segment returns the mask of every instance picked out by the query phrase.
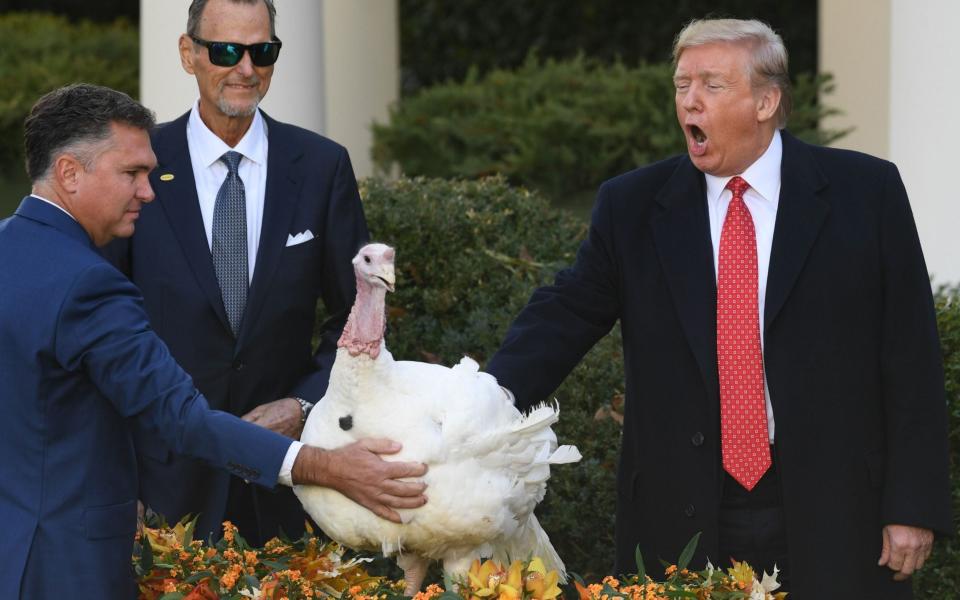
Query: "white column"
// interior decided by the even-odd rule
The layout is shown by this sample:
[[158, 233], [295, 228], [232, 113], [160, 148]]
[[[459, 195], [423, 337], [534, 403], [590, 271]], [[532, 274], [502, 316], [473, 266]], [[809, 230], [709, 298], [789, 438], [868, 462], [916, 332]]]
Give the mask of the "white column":
[[[277, 0], [277, 34], [284, 43], [274, 74], [270, 89], [262, 104], [263, 109], [276, 119], [298, 125], [330, 137], [348, 148], [358, 177], [370, 175], [373, 169], [370, 157], [371, 138], [370, 125], [374, 120], [385, 121], [388, 107], [399, 95], [399, 54], [397, 0]], [[181, 69], [177, 47], [178, 36], [185, 31], [189, 0], [141, 0], [141, 101], [156, 112], [160, 121], [170, 120], [187, 111], [198, 96], [194, 78]]]
[[890, 156], [900, 169], [910, 197], [929, 269], [935, 283], [960, 283], [960, 185], [957, 152], [952, 146], [960, 140], [960, 116], [957, 106], [960, 99], [960, 47], [957, 43], [956, 29], [960, 19], [960, 3], [956, 0], [892, 0], [892, 53], [890, 85]]

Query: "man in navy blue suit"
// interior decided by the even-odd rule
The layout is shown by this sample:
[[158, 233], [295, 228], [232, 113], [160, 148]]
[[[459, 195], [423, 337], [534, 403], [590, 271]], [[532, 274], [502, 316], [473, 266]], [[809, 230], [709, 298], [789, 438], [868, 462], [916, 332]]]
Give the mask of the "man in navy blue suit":
[[[158, 201], [144, 208], [135, 235], [108, 248], [107, 255], [142, 290], [151, 324], [212, 406], [297, 439], [309, 407], [324, 396], [338, 338], [355, 295], [351, 258], [369, 237], [349, 156], [343, 147], [312, 132], [273, 120], [257, 108], [267, 91], [282, 44], [275, 34], [273, 0], [194, 0], [189, 9], [186, 31], [178, 40], [182, 67], [196, 78], [200, 98], [184, 116], [159, 126], [150, 136], [159, 164], [151, 179]], [[232, 520], [250, 542], [261, 543], [283, 531], [294, 538], [302, 533], [306, 515], [290, 489], [269, 492], [173, 452], [148, 431], [137, 434], [143, 503], [170, 520], [199, 512], [198, 535], [219, 537], [223, 519]], [[234, 175], [223, 157], [230, 155], [238, 162], [233, 168], [244, 198], [236, 218], [243, 230], [229, 258], [243, 258], [238, 293], [224, 292], [217, 247], [221, 234], [217, 228], [219, 192]], [[322, 300], [328, 317], [315, 350], [312, 345], [318, 298]]]
[[930, 284], [904, 187], [894, 164], [863, 154], [808, 145], [784, 131], [790, 107], [786, 51], [779, 36], [758, 21], [707, 20], [691, 22], [679, 35], [674, 48], [675, 109], [689, 152], [613, 178], [600, 187], [588, 236], [572, 268], [558, 274], [555, 284], [536, 291], [487, 367], [523, 408], [547, 398], [592, 345], [619, 321], [622, 328], [627, 397], [617, 481], [616, 572], [631, 572], [637, 546], [654, 569], [658, 557], [674, 561], [687, 541], [702, 531], [696, 562], [728, 566], [731, 557], [771, 572], [777, 564], [791, 598], [909, 598], [909, 577], [928, 557], [935, 532], [951, 534], [944, 383]]
[[396, 452], [399, 445], [387, 440], [367, 440], [332, 451], [322, 451], [211, 408], [150, 327], [139, 291], [96, 250], [115, 237], [130, 236], [143, 209], [155, 198], [147, 176], [157, 163], [147, 135], [154, 122], [150, 112], [121, 92], [80, 83], [51, 92], [38, 101], [25, 122], [26, 166], [34, 187], [13, 216], [0, 222], [0, 347], [0, 519], [5, 529], [0, 541], [0, 598], [46, 599], [75, 597], [130, 598], [134, 591], [130, 560], [137, 519], [138, 478], [131, 423], [152, 434], [178, 454], [188, 455], [265, 488], [301, 482], [336, 488], [383, 517], [398, 522], [397, 508], [421, 506], [423, 485], [396, 479], [423, 475], [424, 465], [383, 461], [377, 454]]

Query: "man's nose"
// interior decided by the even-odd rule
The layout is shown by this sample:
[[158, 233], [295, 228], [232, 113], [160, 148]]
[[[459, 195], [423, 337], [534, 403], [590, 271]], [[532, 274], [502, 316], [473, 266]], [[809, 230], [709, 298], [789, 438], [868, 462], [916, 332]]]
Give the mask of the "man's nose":
[[681, 107], [688, 111], [696, 110], [701, 106], [700, 93], [698, 88], [694, 85], [690, 85], [685, 93], [682, 94], [681, 99]]
[[152, 202], [155, 198], [155, 194], [149, 182], [149, 179], [144, 175], [143, 181], [141, 185], [138, 190], [138, 197], [143, 203], [147, 203]]
[[234, 70], [244, 77], [248, 77], [254, 74], [254, 65], [253, 65], [249, 50], [243, 52], [243, 54], [237, 65], [235, 65]]

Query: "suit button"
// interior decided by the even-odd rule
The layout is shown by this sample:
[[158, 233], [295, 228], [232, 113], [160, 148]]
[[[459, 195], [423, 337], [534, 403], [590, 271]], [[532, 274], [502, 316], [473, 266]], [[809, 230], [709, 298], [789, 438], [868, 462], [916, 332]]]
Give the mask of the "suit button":
[[686, 517], [690, 518], [694, 517], [694, 516], [696, 512], [694, 505], [690, 504], [688, 504], [685, 508], [683, 512]]
[[691, 439], [693, 446], [698, 447], [702, 446], [704, 442], [704, 436], [702, 432], [696, 431], [698, 432], [694, 433]]
[[245, 363], [239, 359], [235, 359], [231, 366], [234, 371], [241, 371], [245, 367]]

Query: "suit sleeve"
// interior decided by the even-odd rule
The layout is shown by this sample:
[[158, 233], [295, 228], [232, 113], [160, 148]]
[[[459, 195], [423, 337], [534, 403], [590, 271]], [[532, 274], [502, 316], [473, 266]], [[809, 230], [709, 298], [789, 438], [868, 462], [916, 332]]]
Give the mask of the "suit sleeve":
[[347, 151], [341, 148], [333, 184], [331, 189], [322, 242], [324, 246], [322, 264], [321, 295], [328, 317], [321, 327], [320, 341], [313, 357], [314, 370], [298, 382], [290, 394], [315, 403], [324, 396], [328, 384], [330, 371], [336, 356], [337, 344], [356, 295], [355, 281], [352, 260], [360, 248], [369, 241], [369, 235], [356, 180]]
[[174, 361], [165, 345], [150, 328], [138, 289], [106, 262], [99, 262], [86, 270], [78, 277], [60, 310], [56, 331], [55, 349], [58, 361], [67, 371], [82, 372], [123, 417], [135, 418], [139, 424], [159, 436], [175, 451], [202, 459], [217, 467], [225, 468], [247, 480], [269, 487], [276, 485], [281, 463], [290, 443], [289, 439], [241, 420], [233, 415], [209, 409], [206, 400], [194, 387], [191, 379]]
[[882, 392], [886, 418], [887, 460], [883, 494], [882, 517], [885, 524], [901, 524], [922, 527], [950, 535], [953, 531], [949, 490], [946, 403], [943, 369], [930, 283], [913, 217], [902, 181], [896, 167], [889, 164], [881, 213], [881, 252], [883, 275]]
[[613, 241], [612, 202], [607, 185], [600, 188], [593, 212], [588, 238], [580, 245], [574, 266], [557, 274], [554, 284], [537, 289], [511, 326], [500, 348], [488, 363], [486, 370], [515, 395], [516, 407], [523, 411], [548, 398], [596, 342], [608, 333], [620, 315], [619, 271]]

